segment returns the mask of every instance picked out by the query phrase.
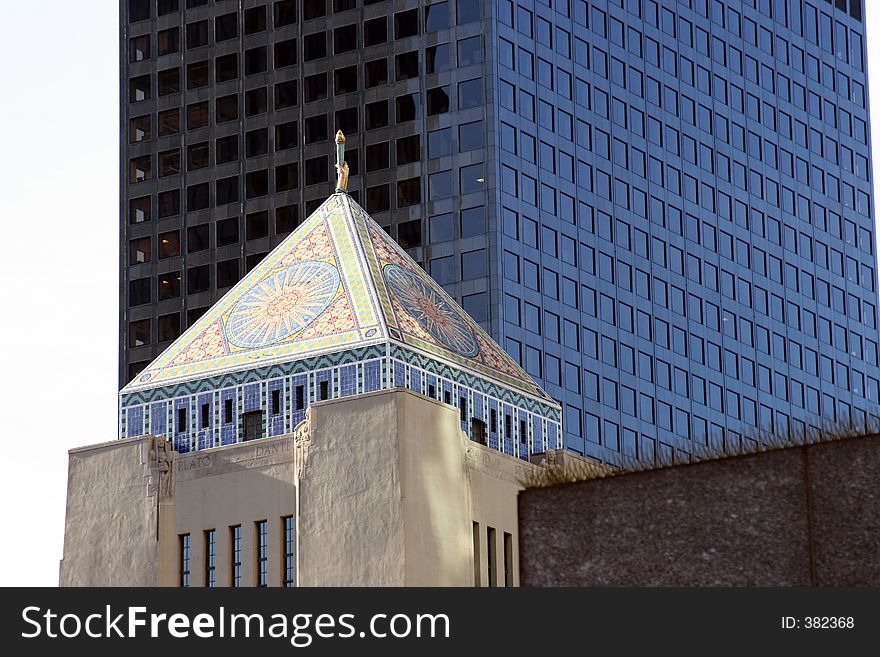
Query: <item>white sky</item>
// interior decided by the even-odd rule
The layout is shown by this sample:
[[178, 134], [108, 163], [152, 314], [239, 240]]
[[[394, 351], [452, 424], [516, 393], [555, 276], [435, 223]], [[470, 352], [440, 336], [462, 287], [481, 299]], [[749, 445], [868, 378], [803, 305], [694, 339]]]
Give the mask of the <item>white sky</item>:
[[[56, 585], [62, 552], [68, 448], [115, 439], [117, 434], [118, 210], [118, 4], [116, 0], [5, 2], [0, 29], [0, 223], [0, 270], [5, 308], [0, 318], [0, 344], [6, 351], [0, 359], [1, 438], [6, 465], [0, 475], [0, 517], [4, 533], [0, 545], [0, 585]], [[869, 90], [874, 103], [872, 141], [880, 152], [880, 49], [870, 37], [880, 33], [880, 1], [867, 0], [869, 69], [877, 73]]]

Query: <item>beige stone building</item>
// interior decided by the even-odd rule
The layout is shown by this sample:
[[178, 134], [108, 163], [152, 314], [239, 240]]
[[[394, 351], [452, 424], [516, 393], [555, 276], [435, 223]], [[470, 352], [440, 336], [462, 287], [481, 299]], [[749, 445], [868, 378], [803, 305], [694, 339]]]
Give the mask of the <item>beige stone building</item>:
[[518, 584], [517, 495], [522, 480], [535, 472], [535, 462], [561, 449], [561, 408], [345, 192], [344, 136], [336, 139], [338, 177], [336, 193], [119, 393], [119, 440], [71, 450], [64, 549], [60, 578], [62, 585], [217, 586], [373, 585], [514, 586]]
[[402, 388], [315, 403], [294, 433], [187, 454], [176, 453], [164, 437], [139, 436], [71, 450], [64, 548], [60, 579], [62, 586], [356, 586], [518, 586], [517, 493], [533, 465], [470, 440], [460, 427], [458, 409]]

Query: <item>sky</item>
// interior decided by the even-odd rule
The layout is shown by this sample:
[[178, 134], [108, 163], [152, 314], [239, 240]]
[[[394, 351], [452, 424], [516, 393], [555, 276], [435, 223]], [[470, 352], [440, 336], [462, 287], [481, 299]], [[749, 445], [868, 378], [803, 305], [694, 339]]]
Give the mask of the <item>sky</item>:
[[[68, 449], [113, 439], [117, 436], [118, 279], [118, 139], [118, 0], [44, 0], [40, 2], [7, 2], [0, 26], [0, 231], [0, 270], [5, 310], [0, 319], [0, 342], [6, 352], [0, 357], [0, 399], [5, 400], [0, 431], [7, 466], [0, 477], [0, 511], [5, 537], [0, 543], [0, 586], [55, 586], [63, 545]], [[880, 1], [866, 0], [869, 71], [878, 72], [868, 92], [875, 101], [872, 116], [873, 151], [880, 154], [880, 47], [872, 37], [880, 34]]]

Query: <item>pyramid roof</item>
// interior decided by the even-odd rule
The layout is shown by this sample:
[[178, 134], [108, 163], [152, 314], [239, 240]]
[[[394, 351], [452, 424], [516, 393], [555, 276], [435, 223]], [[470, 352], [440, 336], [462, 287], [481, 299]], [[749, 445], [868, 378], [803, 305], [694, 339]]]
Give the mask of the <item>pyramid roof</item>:
[[546, 402], [556, 405], [514, 361], [444, 291], [346, 192], [336, 192], [121, 391], [121, 395], [241, 370], [297, 360], [326, 353], [384, 343], [398, 344]]

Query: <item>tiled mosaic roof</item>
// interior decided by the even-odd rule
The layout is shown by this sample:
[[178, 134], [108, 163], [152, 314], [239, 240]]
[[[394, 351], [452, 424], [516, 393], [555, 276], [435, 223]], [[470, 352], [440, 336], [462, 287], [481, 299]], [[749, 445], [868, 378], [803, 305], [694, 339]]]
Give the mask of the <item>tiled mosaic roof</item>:
[[541, 399], [550, 399], [521, 368], [397, 245], [347, 193], [336, 193], [122, 390], [122, 394], [185, 381], [367, 345], [391, 342], [406, 345], [434, 358], [474, 372]]

